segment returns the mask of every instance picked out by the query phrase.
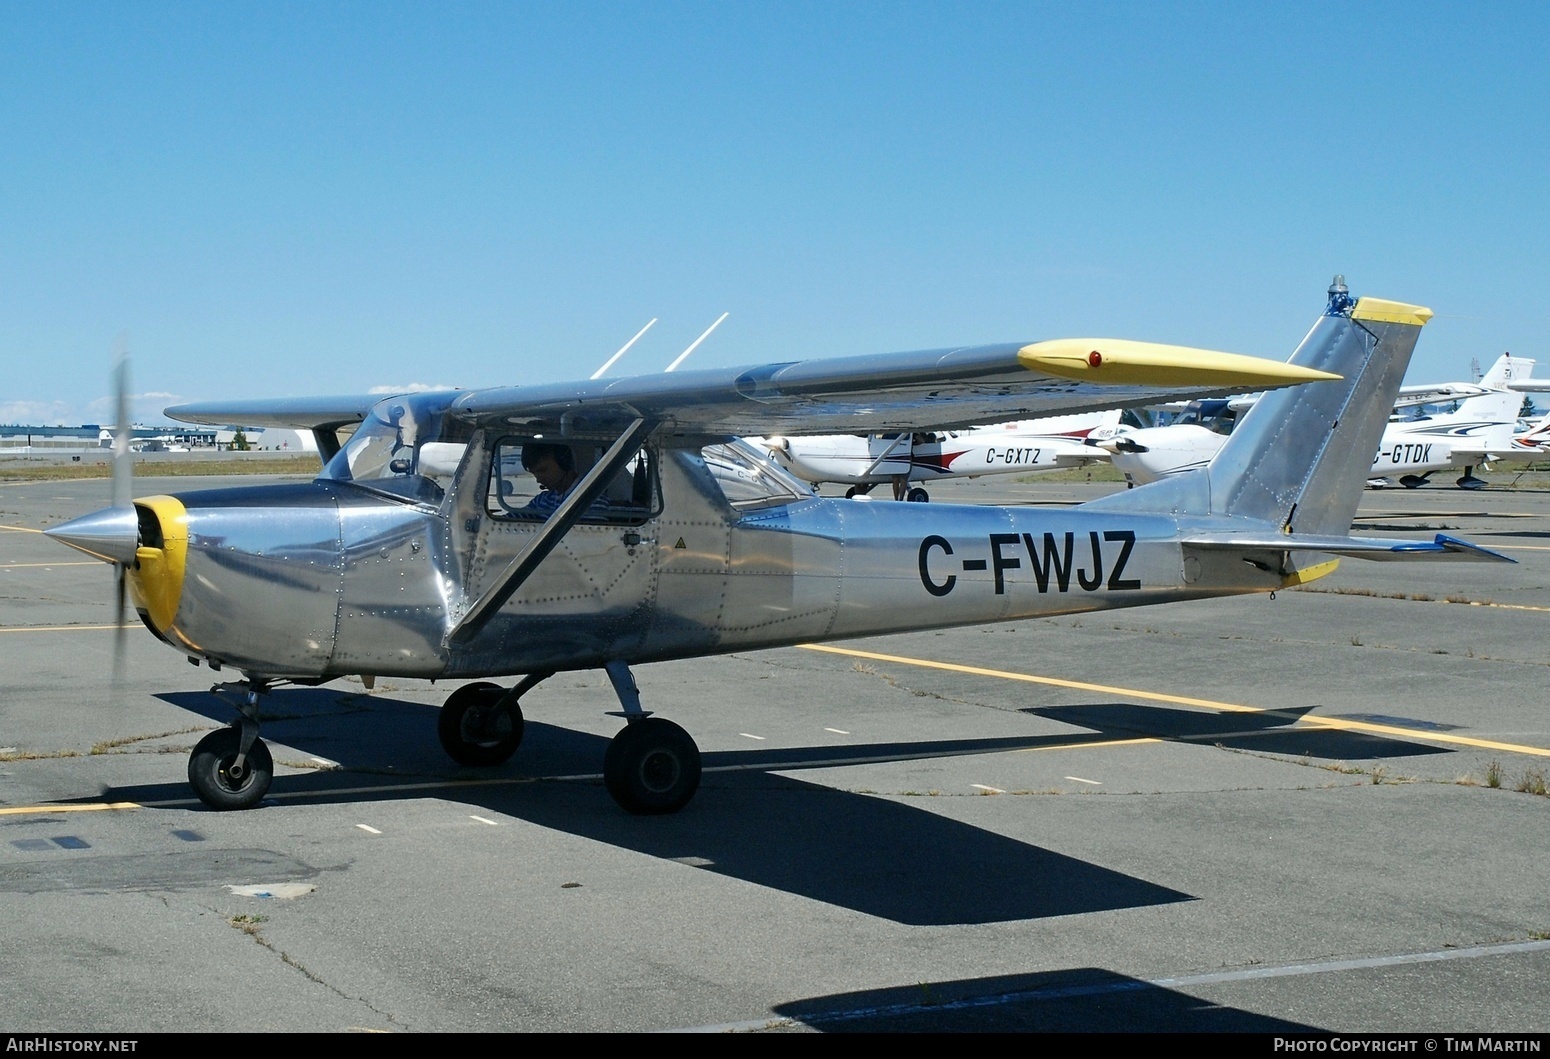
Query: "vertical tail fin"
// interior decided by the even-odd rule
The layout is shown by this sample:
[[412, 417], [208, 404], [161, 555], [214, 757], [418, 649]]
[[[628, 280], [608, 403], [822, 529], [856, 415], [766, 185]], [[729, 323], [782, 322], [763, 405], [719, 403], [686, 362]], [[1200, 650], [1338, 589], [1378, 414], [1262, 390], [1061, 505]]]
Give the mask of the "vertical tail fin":
[[1509, 389], [1512, 381], [1527, 381], [1531, 377], [1536, 360], [1528, 358], [1514, 357], [1509, 353], [1503, 353], [1491, 368], [1479, 381], [1479, 385], [1491, 389]]
[[[1527, 382], [1531, 377], [1536, 361], [1529, 358], [1516, 358], [1504, 353], [1478, 383], [1489, 391], [1469, 397], [1459, 402], [1452, 419], [1465, 426], [1473, 422], [1485, 424], [1507, 424], [1506, 436], [1511, 436], [1524, 400], [1523, 394], [1510, 388], [1513, 382]], [[1492, 447], [1501, 447], [1502, 431], [1493, 431]], [[1435, 417], [1442, 421], [1450, 417]]]
[[1338, 374], [1342, 381], [1306, 384], [1265, 394], [1243, 418], [1209, 467], [1131, 490], [1094, 503], [1107, 509], [1241, 517], [1271, 523], [1286, 532], [1346, 535], [1419, 334], [1432, 311], [1418, 306], [1372, 298], [1352, 300], [1339, 276], [1329, 290], [1329, 306], [1293, 354], [1290, 363]]

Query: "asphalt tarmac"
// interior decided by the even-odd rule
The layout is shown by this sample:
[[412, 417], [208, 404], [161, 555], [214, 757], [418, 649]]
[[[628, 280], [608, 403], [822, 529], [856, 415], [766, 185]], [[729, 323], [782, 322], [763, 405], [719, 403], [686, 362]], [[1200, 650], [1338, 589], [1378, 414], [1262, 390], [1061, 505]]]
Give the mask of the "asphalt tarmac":
[[[1297, 591], [651, 665], [637, 671], [645, 706], [688, 727], [704, 752], [705, 778], [693, 803], [671, 818], [632, 818], [614, 805], [597, 774], [618, 706], [602, 673], [558, 675], [525, 697], [527, 738], [501, 769], [459, 768], [437, 746], [435, 709], [455, 685], [396, 680], [279, 691], [266, 703], [264, 733], [279, 766], [269, 798], [252, 812], [212, 813], [193, 799], [185, 780], [188, 748], [233, 715], [207, 692], [215, 676], [133, 628], [115, 684], [112, 571], [35, 532], [108, 503], [107, 482], [0, 484], [0, 1029], [17, 1032], [292, 1031], [1241, 1031], [1253, 1033], [1535, 1034], [1550, 1031], [1550, 708], [1550, 489], [1367, 492], [1357, 531], [1427, 538], [1440, 530], [1507, 553], [1519, 564], [1344, 562], [1332, 576]], [[985, 480], [932, 487], [936, 501], [1073, 504], [1116, 487]], [[202, 481], [142, 479], [137, 494], [191, 490]]]

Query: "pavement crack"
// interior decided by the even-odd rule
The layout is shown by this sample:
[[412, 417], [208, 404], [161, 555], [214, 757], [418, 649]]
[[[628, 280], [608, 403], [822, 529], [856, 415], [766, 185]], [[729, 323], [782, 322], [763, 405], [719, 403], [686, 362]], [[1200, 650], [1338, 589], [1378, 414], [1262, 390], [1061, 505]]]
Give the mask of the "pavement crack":
[[397, 1020], [395, 1016], [378, 1008], [363, 997], [351, 994], [330, 983], [299, 960], [270, 941], [263, 933], [263, 924], [268, 920], [267, 916], [256, 914], [238, 914], [227, 917], [226, 922], [232, 927], [251, 937], [257, 945], [274, 955], [309, 981], [326, 989], [345, 1001], [361, 1005], [393, 1026], [407, 1031], [409, 1027]]

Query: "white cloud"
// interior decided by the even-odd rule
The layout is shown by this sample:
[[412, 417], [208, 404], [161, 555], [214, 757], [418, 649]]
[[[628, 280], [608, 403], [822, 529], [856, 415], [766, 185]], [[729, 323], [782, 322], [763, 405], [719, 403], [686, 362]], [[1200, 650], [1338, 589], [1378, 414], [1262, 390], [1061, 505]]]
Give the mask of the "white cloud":
[[40, 401], [16, 400], [0, 403], [0, 423], [33, 426], [79, 425], [82, 421], [77, 409], [61, 401]]
[[[182, 399], [180, 394], [156, 391], [129, 394], [129, 410], [131, 420], [137, 423], [167, 422], [167, 417], [162, 413], [165, 407]], [[92, 421], [106, 423], [115, 416], [116, 400], [111, 396], [102, 396], [91, 401], [86, 410], [86, 417]], [[78, 416], [73, 422], [78, 423], [82, 421]]]

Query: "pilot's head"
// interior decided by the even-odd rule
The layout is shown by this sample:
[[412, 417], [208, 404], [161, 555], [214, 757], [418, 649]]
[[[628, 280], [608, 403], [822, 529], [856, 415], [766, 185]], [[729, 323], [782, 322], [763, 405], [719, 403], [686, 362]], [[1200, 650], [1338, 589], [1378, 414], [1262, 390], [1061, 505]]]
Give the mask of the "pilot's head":
[[533, 474], [542, 488], [558, 492], [568, 489], [575, 482], [574, 455], [570, 447], [562, 444], [536, 442], [523, 445], [521, 452], [521, 461], [524, 468]]

